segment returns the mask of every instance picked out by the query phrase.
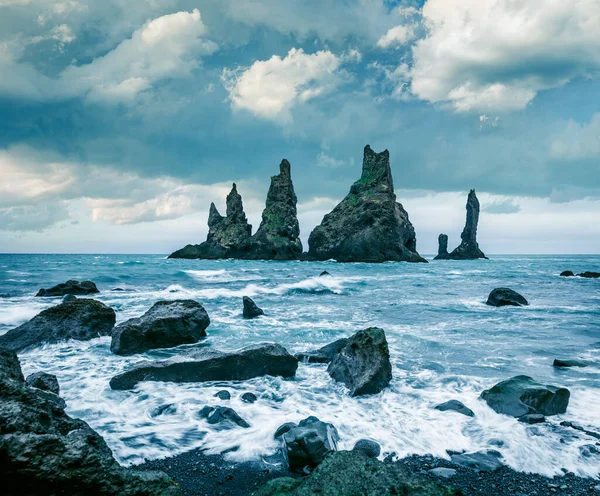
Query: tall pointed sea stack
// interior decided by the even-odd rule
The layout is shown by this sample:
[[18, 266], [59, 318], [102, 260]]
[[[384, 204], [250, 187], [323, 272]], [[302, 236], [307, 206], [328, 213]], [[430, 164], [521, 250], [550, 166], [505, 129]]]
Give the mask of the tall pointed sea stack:
[[230, 258], [245, 258], [251, 247], [251, 226], [248, 222], [243, 209], [242, 199], [234, 182], [231, 191], [226, 198], [226, 217], [221, 216], [213, 202], [210, 206], [208, 222], [209, 232], [206, 241], [199, 245], [189, 245], [171, 254], [169, 258], [215, 259]]
[[[479, 248], [476, 237], [480, 210], [480, 205], [474, 189], [471, 189], [468, 196], [466, 207], [467, 213], [465, 226], [461, 234], [461, 244], [454, 250], [450, 253], [447, 252], [447, 235], [440, 235], [439, 240], [439, 245], [438, 256], [435, 257], [436, 260], [442, 259], [461, 260], [487, 258]], [[442, 248], [443, 236], [445, 236], [446, 249], [444, 254]]]
[[280, 165], [280, 174], [272, 177], [260, 226], [252, 239], [252, 250], [246, 258], [252, 259], [275, 260], [291, 260], [298, 259], [302, 252], [302, 244], [299, 237], [300, 231], [297, 216], [297, 199], [291, 177], [290, 163], [284, 158]]
[[393, 261], [426, 262], [416, 251], [416, 238], [414, 229], [408, 218], [408, 214], [396, 199], [389, 160], [388, 149], [376, 154], [368, 144], [364, 150], [362, 177], [353, 184], [348, 195], [328, 214], [324, 218], [321, 224], [314, 229], [309, 238], [309, 249], [308, 258], [318, 260], [334, 259], [340, 262], [376, 262]]

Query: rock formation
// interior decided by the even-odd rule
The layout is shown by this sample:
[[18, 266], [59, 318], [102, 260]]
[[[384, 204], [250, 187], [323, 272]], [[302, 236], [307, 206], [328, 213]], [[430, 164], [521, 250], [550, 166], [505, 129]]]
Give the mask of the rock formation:
[[243, 317], [246, 319], [252, 319], [264, 315], [264, 311], [256, 305], [256, 304], [250, 297], [244, 296], [243, 299]]
[[115, 324], [116, 315], [113, 309], [96, 300], [90, 299], [75, 299], [46, 309], [27, 322], [16, 328], [9, 331], [0, 337], [0, 346], [18, 352], [30, 346], [46, 343], [54, 343], [70, 339], [81, 340], [89, 340], [101, 336], [110, 335]]
[[198, 414], [200, 418], [206, 419], [209, 424], [214, 425], [218, 425], [222, 428], [228, 428], [236, 425], [245, 428], [249, 428], [250, 424], [240, 417], [232, 408], [220, 406], [212, 407], [214, 406], [205, 406]]
[[41, 288], [36, 295], [36, 297], [52, 297], [70, 295], [85, 295], [99, 293], [95, 283], [91, 281], [84, 281], [80, 282], [76, 280], [70, 280], [65, 283], [61, 283], [53, 287], [47, 289]]
[[297, 260], [302, 253], [302, 244], [299, 238], [300, 231], [297, 216], [297, 199], [291, 177], [290, 163], [284, 159], [280, 165], [280, 174], [272, 177], [260, 226], [252, 239], [252, 248], [246, 258], [257, 260]]
[[205, 331], [210, 322], [207, 312], [201, 304], [193, 300], [157, 301], [147, 312], [140, 317], [130, 319], [120, 324], [112, 331], [111, 352], [120, 355], [131, 355], [153, 349], [174, 347], [184, 344], [194, 344], [207, 335]]
[[426, 262], [416, 251], [416, 238], [414, 229], [402, 205], [396, 202], [388, 152], [375, 153], [368, 144], [364, 150], [362, 177], [353, 184], [348, 195], [328, 214], [324, 218], [321, 224], [314, 229], [309, 238], [309, 247], [308, 258], [314, 260], [323, 260], [334, 259], [340, 262], [376, 262], [393, 261]]
[[199, 245], [189, 245], [171, 254], [169, 258], [213, 259], [234, 258], [244, 258], [250, 249], [251, 231], [252, 227], [248, 222], [243, 208], [242, 197], [237, 191], [235, 182], [226, 200], [226, 217], [221, 216], [213, 202], [210, 206], [208, 222], [209, 232], [206, 241]]
[[449, 254], [447, 250], [448, 237], [444, 234], [439, 235], [439, 243], [438, 254], [435, 259], [467, 260], [472, 259], [487, 258], [480, 249], [476, 238], [480, 209], [480, 205], [474, 189], [471, 189], [468, 195], [466, 207], [467, 213], [465, 226], [461, 234], [461, 244]]
[[43, 372], [37, 372], [29, 375], [26, 379], [26, 383], [30, 386], [41, 390], [50, 392], [54, 394], [59, 395], [60, 391], [60, 387], [57, 379], [54, 375]]
[[316, 350], [309, 351], [298, 353], [295, 356], [299, 361], [309, 363], [330, 363], [333, 359], [348, 343], [348, 338], [341, 338]]
[[450, 400], [438, 405], [434, 408], [442, 412], [448, 411], [454, 411], [469, 417], [474, 417], [474, 412], [469, 408], [464, 405], [461, 401], [457, 400]]
[[521, 295], [515, 291], [509, 288], [495, 288], [490, 294], [486, 302], [487, 305], [498, 307], [503, 306], [526, 306], [530, 303]]

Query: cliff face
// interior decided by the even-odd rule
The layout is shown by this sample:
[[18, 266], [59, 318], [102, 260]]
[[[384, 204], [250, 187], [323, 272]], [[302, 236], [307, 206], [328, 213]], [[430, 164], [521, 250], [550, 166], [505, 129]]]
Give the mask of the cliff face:
[[427, 262], [416, 252], [416, 238], [414, 229], [402, 205], [396, 202], [388, 152], [375, 153], [368, 144], [364, 150], [362, 177], [353, 184], [348, 195], [335, 207], [333, 211], [325, 216], [321, 224], [314, 229], [309, 238], [308, 258], [319, 260], [334, 259], [341, 262], [373, 262], [394, 261]]
[[[461, 234], [461, 242], [459, 246], [450, 253], [442, 253], [441, 249], [442, 247], [442, 234], [439, 238], [440, 244], [439, 252], [435, 259], [446, 259], [461, 260], [487, 258], [479, 248], [476, 237], [480, 210], [480, 205], [474, 189], [471, 189], [468, 195], [466, 207], [467, 213], [465, 226]], [[446, 249], [447, 247], [447, 235], [446, 237]]]
[[300, 231], [297, 216], [297, 199], [291, 177], [290, 163], [284, 159], [280, 165], [280, 174], [272, 177], [260, 226], [252, 239], [252, 248], [246, 258], [253, 259], [280, 260], [293, 260], [299, 258], [302, 252], [302, 244], [299, 238]]

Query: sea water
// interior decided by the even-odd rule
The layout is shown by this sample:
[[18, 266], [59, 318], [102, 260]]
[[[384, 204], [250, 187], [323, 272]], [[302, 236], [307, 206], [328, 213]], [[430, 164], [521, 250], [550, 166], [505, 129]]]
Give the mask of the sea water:
[[[57, 375], [69, 415], [85, 420], [103, 436], [118, 460], [125, 465], [176, 454], [198, 447], [242, 461], [263, 458], [279, 449], [272, 435], [280, 424], [314, 415], [335, 425], [341, 434], [340, 449], [350, 449], [359, 438], [372, 438], [381, 444], [383, 453], [447, 455], [446, 450], [498, 449], [507, 464], [518, 470], [553, 475], [564, 469], [580, 475], [599, 477], [600, 459], [580, 447], [597, 443], [596, 439], [558, 424], [564, 419], [600, 432], [600, 280], [558, 277], [561, 271], [600, 271], [600, 256], [493, 256], [491, 260], [434, 262], [427, 264], [390, 263], [378, 264], [172, 260], [162, 255], [0, 255], [0, 335], [58, 302], [61, 298], [34, 298], [37, 289], [73, 279], [95, 281], [102, 292], [94, 297], [115, 309], [118, 322], [143, 314], [156, 300], [193, 299], [203, 303], [211, 319], [207, 337], [197, 344], [125, 357], [110, 354], [110, 337], [41, 346], [19, 354], [25, 374], [42, 371]], [[227, 351], [264, 341], [279, 342], [292, 353], [315, 349], [370, 325], [385, 329], [391, 355], [393, 376], [390, 386], [378, 395], [352, 398], [344, 386], [331, 380], [324, 364], [300, 364], [295, 379], [263, 377], [241, 382], [198, 383], [178, 384], [145, 381], [131, 391], [111, 391], [108, 380], [142, 360], [170, 357], [201, 345]], [[571, 400], [566, 414], [549, 418], [546, 424], [529, 426], [493, 411], [479, 397], [481, 391], [502, 380], [524, 373], [543, 383], [570, 388]], [[251, 428], [218, 429], [197, 416], [203, 405], [231, 405]], [[490, 291], [497, 287], [509, 287], [526, 296], [531, 306], [494, 308], [484, 304]], [[451, 399], [459, 399], [475, 412], [474, 418], [434, 409], [435, 405]], [[242, 296], [253, 297], [266, 316], [253, 320], [242, 319]], [[557, 369], [552, 366], [553, 358], [578, 358], [595, 362], [586, 368]], [[213, 395], [222, 388], [232, 392], [232, 401], [222, 402]], [[257, 394], [257, 403], [242, 403], [240, 395], [247, 391]], [[326, 269], [332, 276], [318, 277]]]

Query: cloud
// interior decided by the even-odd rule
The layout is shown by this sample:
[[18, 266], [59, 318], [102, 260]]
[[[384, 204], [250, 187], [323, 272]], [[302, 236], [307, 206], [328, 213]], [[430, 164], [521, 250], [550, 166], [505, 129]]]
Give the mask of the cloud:
[[329, 51], [319, 51], [313, 54], [307, 54], [301, 49], [292, 48], [284, 58], [274, 55], [268, 60], [254, 62], [249, 68], [225, 69], [222, 74], [222, 82], [229, 93], [232, 108], [247, 110], [262, 118], [285, 121], [289, 121], [291, 117], [290, 110], [300, 103], [306, 102], [330, 92], [344, 80], [340, 71], [341, 59]]
[[522, 109], [528, 105], [540, 91], [561, 86], [576, 78], [597, 77], [600, 73], [600, 37], [597, 32], [600, 21], [600, 4], [595, 0], [578, 0], [571, 2], [556, 0], [532, 0], [525, 2], [510, 0], [462, 0], [456, 3], [443, 0], [428, 0], [421, 11], [427, 35], [415, 43], [412, 50], [414, 61], [411, 72], [411, 88], [413, 93], [425, 101], [446, 103], [458, 111], [506, 111]]
[[413, 40], [415, 37], [415, 28], [411, 25], [398, 25], [388, 30], [386, 34], [381, 37], [377, 42], [377, 46], [386, 49], [392, 47], [402, 46]]
[[53, 203], [51, 204], [31, 205], [19, 206], [7, 208], [0, 208], [0, 230], [18, 232], [36, 231], [39, 232], [49, 227], [69, 218], [69, 213], [63, 203]]
[[485, 212], [492, 214], [512, 214], [517, 213], [521, 211], [521, 207], [511, 199], [506, 199], [504, 200], [497, 200], [486, 204], [482, 209]]
[[353, 166], [354, 164], [354, 159], [352, 158], [348, 161], [335, 158], [322, 151], [317, 155], [317, 164], [319, 167], [330, 168], [338, 168], [343, 167], [348, 165]]
[[574, 160], [595, 159], [600, 160], [600, 113], [594, 113], [588, 123], [580, 123], [573, 120], [569, 120], [561, 131], [557, 133], [551, 138], [550, 149], [550, 156], [555, 159], [572, 161]]

